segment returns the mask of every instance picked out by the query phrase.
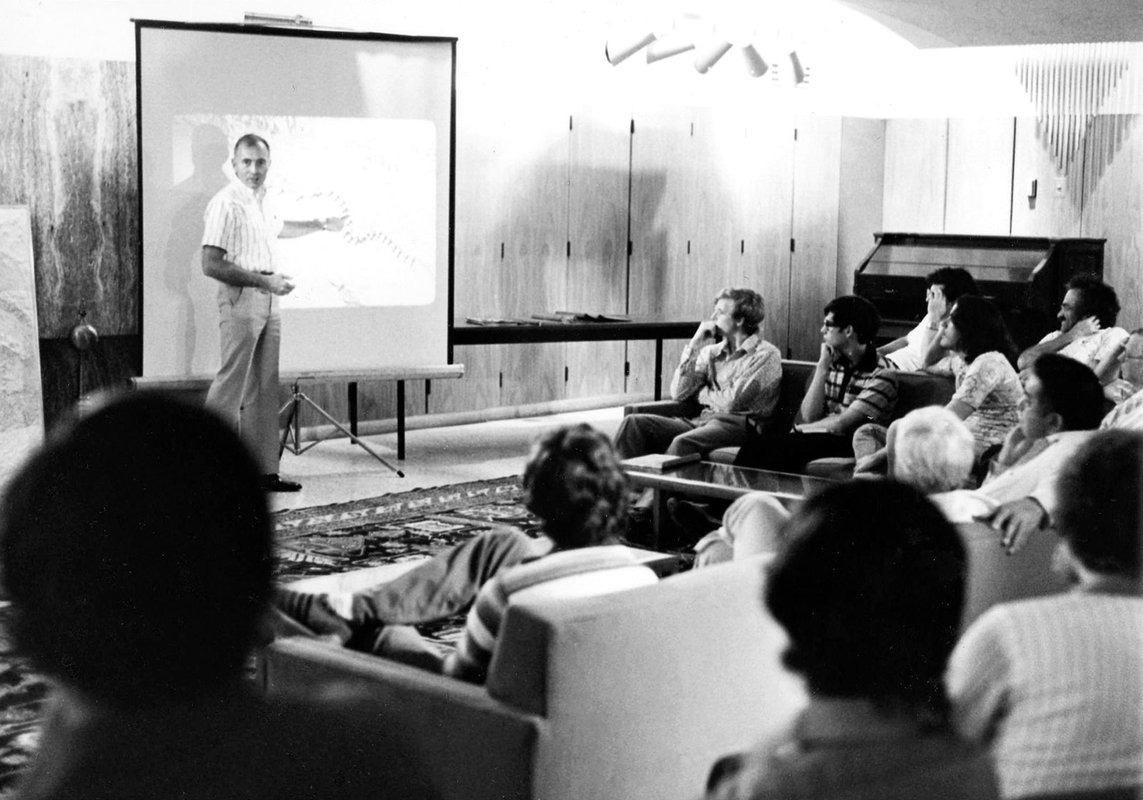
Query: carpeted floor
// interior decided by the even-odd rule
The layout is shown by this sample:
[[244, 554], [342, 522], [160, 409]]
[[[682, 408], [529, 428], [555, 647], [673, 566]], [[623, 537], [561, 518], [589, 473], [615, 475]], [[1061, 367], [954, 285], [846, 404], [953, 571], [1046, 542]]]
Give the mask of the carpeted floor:
[[[438, 553], [482, 531], [509, 525], [534, 534], [538, 522], [519, 503], [519, 481], [515, 477], [407, 492], [334, 505], [285, 511], [275, 515], [278, 556], [276, 573], [280, 579], [335, 573], [407, 560]], [[35, 750], [40, 707], [48, 689], [44, 681], [29, 671], [19, 659], [3, 655], [10, 650], [2, 635], [4, 609], [0, 609], [0, 800], [10, 794], [16, 779]], [[459, 632], [462, 619], [421, 626], [422, 634], [439, 643], [451, 641]]]

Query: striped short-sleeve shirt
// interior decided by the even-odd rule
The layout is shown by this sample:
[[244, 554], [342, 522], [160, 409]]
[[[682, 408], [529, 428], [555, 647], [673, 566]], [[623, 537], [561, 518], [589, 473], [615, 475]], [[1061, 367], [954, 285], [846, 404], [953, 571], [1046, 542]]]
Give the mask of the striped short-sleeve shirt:
[[897, 400], [897, 378], [895, 369], [886, 357], [878, 355], [871, 347], [866, 350], [867, 357], [856, 366], [836, 360], [831, 365], [827, 374], [824, 390], [827, 415], [838, 415], [851, 407], [857, 409], [872, 422], [886, 424], [891, 415]]
[[1088, 591], [1075, 591], [1066, 594], [996, 605], [974, 622], [963, 635], [950, 660], [947, 679], [955, 726], [966, 739], [988, 743], [995, 758], [1004, 798], [1143, 786], [1143, 612], [1143, 597]]
[[654, 583], [657, 579], [654, 572], [638, 563], [627, 548], [619, 546], [597, 546], [553, 553], [535, 560], [514, 566], [497, 574], [484, 584], [467, 616], [465, 630], [455, 652], [446, 659], [444, 673], [476, 683], [484, 683], [501, 626], [511, 598], [519, 592], [577, 577], [584, 579], [575, 588], [559, 596], [580, 596], [604, 594]]
[[202, 244], [219, 248], [225, 251], [227, 260], [245, 270], [261, 272], [276, 272], [276, 241], [283, 226], [263, 188], [255, 192], [237, 182], [233, 182], [213, 196], [205, 211]]

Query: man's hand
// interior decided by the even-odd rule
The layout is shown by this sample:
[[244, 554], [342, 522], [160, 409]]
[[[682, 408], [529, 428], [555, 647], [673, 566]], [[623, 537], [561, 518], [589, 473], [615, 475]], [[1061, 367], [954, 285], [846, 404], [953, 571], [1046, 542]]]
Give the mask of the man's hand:
[[707, 344], [707, 340], [713, 340], [716, 336], [717, 328], [716, 323], [712, 320], [705, 320], [699, 324], [691, 340], [693, 345]]
[[818, 367], [829, 367], [832, 363], [834, 359], [834, 350], [828, 345], [822, 342], [819, 357], [819, 359], [817, 363]]
[[938, 326], [945, 317], [948, 312], [948, 304], [943, 294], [934, 292], [929, 295], [927, 302], [927, 310], [928, 322], [930, 326]]
[[1009, 555], [1016, 553], [1024, 546], [1030, 536], [1044, 527], [1047, 520], [1047, 514], [1039, 502], [1029, 496], [1003, 504], [989, 514], [978, 518], [1001, 533], [1000, 544]]
[[322, 229], [326, 231], [338, 232], [343, 229], [348, 218], [348, 215], [344, 215], [337, 217], [333, 217], [327, 218], [322, 221]]
[[1093, 316], [1089, 316], [1078, 321], [1067, 333], [1072, 334], [1072, 339], [1080, 339], [1101, 331], [1101, 326], [1097, 317]]
[[279, 273], [275, 273], [270, 275], [266, 276], [266, 290], [275, 295], [283, 296], [289, 294], [296, 287], [290, 276]]
[[996, 458], [997, 466], [1008, 467], [1016, 463], [1030, 448], [1035, 441], [1027, 439], [1021, 426], [1017, 425], [1007, 435], [1001, 449]]

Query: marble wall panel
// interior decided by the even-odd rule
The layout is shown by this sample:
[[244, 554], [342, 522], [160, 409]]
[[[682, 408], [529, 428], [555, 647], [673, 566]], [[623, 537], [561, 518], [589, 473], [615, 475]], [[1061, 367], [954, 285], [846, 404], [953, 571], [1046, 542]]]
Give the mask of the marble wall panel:
[[0, 203], [25, 204], [31, 208], [40, 337], [66, 337], [82, 310], [87, 312], [87, 321], [105, 335], [134, 334], [138, 329], [137, 177], [135, 136], [134, 65], [123, 62], [7, 56], [0, 56], [0, 106], [6, 110], [0, 121]]

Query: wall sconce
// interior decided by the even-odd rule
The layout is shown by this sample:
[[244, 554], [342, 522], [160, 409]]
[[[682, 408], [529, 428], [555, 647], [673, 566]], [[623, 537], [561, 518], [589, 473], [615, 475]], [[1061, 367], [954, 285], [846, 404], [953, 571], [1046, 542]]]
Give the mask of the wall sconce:
[[656, 40], [655, 33], [648, 32], [637, 38], [621, 39], [618, 44], [613, 44], [610, 40], [605, 43], [605, 55], [607, 59], [613, 66], [620, 63]]
[[747, 70], [752, 77], [761, 77], [769, 70], [769, 66], [754, 46], [749, 44], [741, 49]]
[[664, 37], [658, 39], [649, 45], [646, 52], [647, 63], [652, 63], [695, 49], [695, 45], [692, 39], [683, 36], [675, 33], [671, 33]]
[[791, 51], [789, 54], [793, 75], [795, 85], [800, 85], [806, 81], [806, 76], [805, 71], [797, 54], [796, 51]]
[[698, 51], [694, 64], [695, 68], [699, 73], [704, 74], [728, 52], [732, 46], [730, 42], [724, 41], [718, 41]]

